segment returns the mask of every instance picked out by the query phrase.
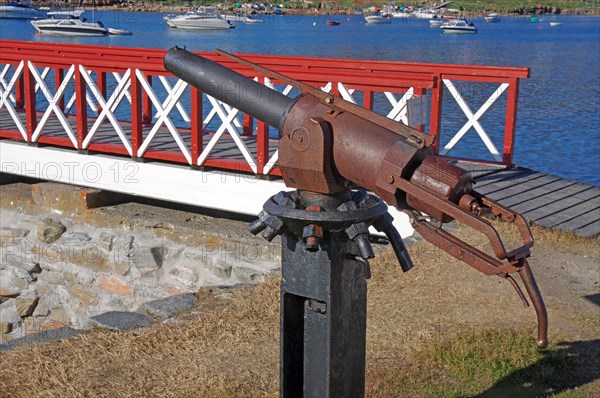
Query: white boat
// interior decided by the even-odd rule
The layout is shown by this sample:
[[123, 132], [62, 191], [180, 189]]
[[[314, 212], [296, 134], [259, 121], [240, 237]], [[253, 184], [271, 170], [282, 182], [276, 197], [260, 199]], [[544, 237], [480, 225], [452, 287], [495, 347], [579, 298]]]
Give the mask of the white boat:
[[94, 22], [87, 22], [86, 18], [80, 19], [85, 10], [70, 10], [68, 11], [58, 11], [48, 12], [49, 18], [31, 21], [31, 23], [38, 33], [42, 34], [68, 36], [103, 36], [109, 33], [100, 21]]
[[28, 5], [24, 4], [19, 1], [15, 1], [0, 5], [0, 18], [15, 19], [31, 19], [44, 17], [47, 13], [35, 8], [29, 7]]
[[441, 17], [441, 15], [437, 14], [437, 13], [430, 9], [419, 9], [415, 11], [413, 11], [414, 18], [415, 17], [418, 19], [426, 19], [428, 20]]
[[496, 23], [500, 21], [500, 19], [497, 13], [491, 13], [484, 17], [484, 18], [486, 22], [491, 23]]
[[393, 18], [413, 18], [416, 16], [412, 13], [414, 12], [396, 12], [392, 13], [392, 15]]
[[107, 28], [108, 32], [108, 34], [113, 35], [132, 35], [132, 32], [126, 29], [111, 28]]
[[429, 23], [431, 27], [439, 27], [443, 25], [446, 21], [442, 19], [438, 18], [433, 19], [429, 20]]
[[221, 18], [214, 7], [201, 7], [196, 10], [187, 13], [183, 15], [168, 15], [163, 18], [165, 20], [169, 27], [180, 29], [205, 30], [210, 30], [229, 29], [235, 27], [228, 20]]
[[391, 21], [392, 23], [391, 17], [385, 16], [378, 14], [374, 14], [372, 15], [366, 15], [365, 17], [366, 23], [371, 24], [391, 24]]
[[250, 15], [242, 14], [221, 14], [220, 17], [230, 22], [240, 22], [253, 24], [254, 23], [264, 23], [264, 20], [251, 17]]
[[550, 26], [557, 27], [557, 26], [561, 26], [564, 24], [561, 22], [550, 22], [550, 24], [549, 22]]
[[249, 16], [244, 19], [244, 23], [253, 24], [257, 24], [264, 23], [265, 21], [261, 19], [250, 17], [252, 16]]
[[477, 33], [477, 29], [474, 24], [467, 21], [463, 19], [457, 19], [446, 22], [439, 28], [443, 29], [444, 33], [453, 34], [473, 34]]

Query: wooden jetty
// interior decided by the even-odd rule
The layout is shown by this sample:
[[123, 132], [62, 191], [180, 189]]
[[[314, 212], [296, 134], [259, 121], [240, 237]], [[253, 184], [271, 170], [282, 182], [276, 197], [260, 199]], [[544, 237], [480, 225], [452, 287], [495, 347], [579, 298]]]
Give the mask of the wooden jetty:
[[591, 185], [522, 167], [502, 168], [461, 163], [458, 164], [473, 174], [477, 191], [520, 213], [530, 222], [546, 227], [571, 232], [579, 236], [588, 237], [600, 237], [600, 187]]

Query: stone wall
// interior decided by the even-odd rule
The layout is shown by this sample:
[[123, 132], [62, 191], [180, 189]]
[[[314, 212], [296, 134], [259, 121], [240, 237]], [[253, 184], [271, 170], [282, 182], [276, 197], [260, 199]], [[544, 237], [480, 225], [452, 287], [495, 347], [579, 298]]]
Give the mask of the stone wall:
[[279, 270], [279, 245], [271, 244], [247, 234], [245, 223], [131, 203], [90, 209], [86, 197], [95, 198], [95, 205], [99, 205], [96, 191], [51, 183], [41, 183], [33, 185], [19, 184], [19, 189], [3, 189], [0, 218], [0, 324], [3, 341], [62, 326], [84, 329], [93, 326], [90, 318], [109, 311], [136, 311], [146, 302], [170, 296], [195, 292], [202, 288], [244, 285], [264, 280]]

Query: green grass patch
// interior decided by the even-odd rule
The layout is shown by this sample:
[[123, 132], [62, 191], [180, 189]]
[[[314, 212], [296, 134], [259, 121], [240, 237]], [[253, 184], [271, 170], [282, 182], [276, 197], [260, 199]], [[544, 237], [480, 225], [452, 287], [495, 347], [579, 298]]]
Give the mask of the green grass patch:
[[590, 395], [574, 388], [598, 379], [597, 365], [599, 360], [592, 352], [598, 348], [598, 341], [588, 342], [562, 343], [543, 350], [537, 349], [531, 331], [495, 330], [465, 332], [452, 339], [428, 342], [420, 353], [417, 362], [424, 368], [405, 374], [401, 369], [393, 375], [398, 384], [402, 384], [416, 396], [452, 398], [467, 397], [535, 397], [584, 398]]

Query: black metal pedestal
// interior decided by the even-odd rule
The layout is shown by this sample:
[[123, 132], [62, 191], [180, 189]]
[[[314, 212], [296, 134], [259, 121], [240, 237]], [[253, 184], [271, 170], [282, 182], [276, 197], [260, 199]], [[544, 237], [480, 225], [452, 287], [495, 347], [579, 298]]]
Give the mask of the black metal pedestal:
[[372, 223], [387, 234], [407, 271], [412, 265], [400, 237], [391, 225], [391, 218], [384, 203], [362, 191], [354, 192], [347, 191], [334, 196], [305, 192], [281, 193], [268, 200], [257, 221], [249, 226], [254, 234], [262, 231], [265, 238], [270, 240], [279, 234], [282, 240], [281, 327], [281, 379], [280, 390], [282, 398], [307, 397], [321, 398], [364, 397], [365, 381], [367, 279], [371, 276], [368, 259], [374, 256], [368, 237], [368, 228]]
[[367, 271], [364, 263], [346, 258], [351, 252], [357, 253], [355, 245], [341, 234], [327, 233], [317, 252], [308, 252], [304, 243], [291, 234], [285, 232], [282, 237], [283, 250], [281, 296], [281, 397], [364, 397], [366, 327]]

